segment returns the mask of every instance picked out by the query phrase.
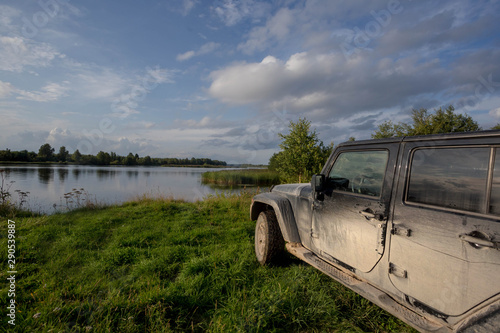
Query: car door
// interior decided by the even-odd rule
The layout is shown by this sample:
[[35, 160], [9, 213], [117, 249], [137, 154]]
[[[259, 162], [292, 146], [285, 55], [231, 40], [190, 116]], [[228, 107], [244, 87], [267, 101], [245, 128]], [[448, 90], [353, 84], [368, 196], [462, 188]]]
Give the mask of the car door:
[[408, 296], [407, 300], [424, 310], [443, 317], [460, 315], [482, 302], [500, 293], [500, 253], [498, 249], [500, 238], [500, 149], [490, 145], [473, 145], [470, 140], [464, 140], [462, 145], [450, 145], [450, 142], [435, 142], [429, 147], [417, 142], [407, 142], [402, 159], [403, 167], [399, 177], [398, 186], [394, 201], [394, 213], [390, 246], [390, 262], [389, 277], [394, 286]]
[[369, 271], [376, 265], [384, 252], [386, 224], [399, 143], [385, 143], [368, 145], [364, 147], [346, 147], [338, 149], [330, 166], [324, 172], [326, 177], [324, 190], [319, 199], [314, 201], [312, 215], [312, 250], [324, 259], [334, 262], [352, 270]]

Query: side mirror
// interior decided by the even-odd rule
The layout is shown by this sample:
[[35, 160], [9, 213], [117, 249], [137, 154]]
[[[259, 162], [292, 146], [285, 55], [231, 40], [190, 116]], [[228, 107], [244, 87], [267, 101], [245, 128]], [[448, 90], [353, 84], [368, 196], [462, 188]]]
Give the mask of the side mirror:
[[311, 182], [312, 191], [316, 193], [324, 190], [325, 182], [325, 175], [321, 174], [317, 175], [313, 175]]

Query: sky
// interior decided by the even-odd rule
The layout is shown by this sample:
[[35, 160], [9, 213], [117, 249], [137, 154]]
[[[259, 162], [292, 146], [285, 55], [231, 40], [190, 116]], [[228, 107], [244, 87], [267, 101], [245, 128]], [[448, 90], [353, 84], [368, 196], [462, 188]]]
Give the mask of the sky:
[[266, 164], [272, 154], [279, 151], [279, 133], [287, 134], [290, 122], [305, 117], [325, 144], [343, 142], [349, 138], [366, 139], [386, 120], [409, 122], [412, 109], [435, 109], [453, 104], [457, 112], [472, 116], [484, 130], [500, 123], [500, 1], [443, 1], [379, 0], [369, 1], [291, 0], [259, 1], [255, 0], [85, 1], [68, 0], [12, 1], [1, 0], [0, 5], [0, 149], [37, 151], [42, 144], [48, 143], [57, 150], [63, 145], [72, 153], [77, 149], [84, 154], [96, 154], [100, 151], [156, 157], [209, 158], [235, 163]]

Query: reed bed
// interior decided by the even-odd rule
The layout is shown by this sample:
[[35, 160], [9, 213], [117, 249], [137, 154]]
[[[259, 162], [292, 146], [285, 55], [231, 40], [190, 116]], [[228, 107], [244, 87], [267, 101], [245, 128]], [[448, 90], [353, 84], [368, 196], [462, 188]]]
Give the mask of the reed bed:
[[241, 170], [226, 170], [206, 172], [202, 174], [202, 182], [205, 184], [215, 184], [229, 186], [269, 186], [279, 184], [280, 180], [279, 173], [265, 169], [243, 169]]

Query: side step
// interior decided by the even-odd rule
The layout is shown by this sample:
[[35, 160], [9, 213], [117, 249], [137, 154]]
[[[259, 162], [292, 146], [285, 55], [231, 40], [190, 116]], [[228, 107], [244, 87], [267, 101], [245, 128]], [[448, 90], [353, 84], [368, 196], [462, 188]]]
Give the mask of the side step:
[[450, 332], [449, 328], [437, 322], [431, 320], [400, 304], [388, 295], [377, 288], [359, 279], [349, 272], [345, 271], [330, 264], [320, 258], [312, 252], [308, 250], [301, 245], [296, 243], [287, 243], [286, 247], [289, 252], [349, 288], [388, 312], [392, 314], [421, 332], [430, 332], [439, 333]]

